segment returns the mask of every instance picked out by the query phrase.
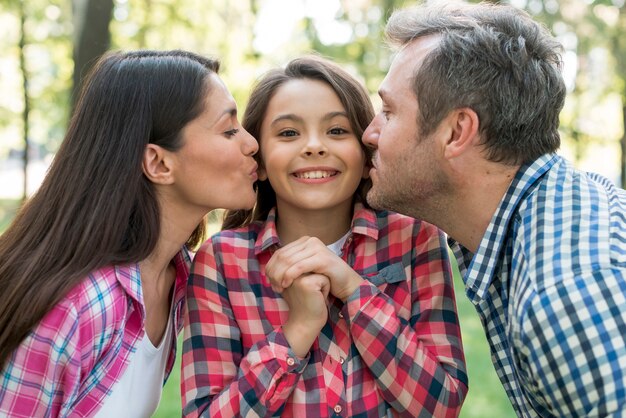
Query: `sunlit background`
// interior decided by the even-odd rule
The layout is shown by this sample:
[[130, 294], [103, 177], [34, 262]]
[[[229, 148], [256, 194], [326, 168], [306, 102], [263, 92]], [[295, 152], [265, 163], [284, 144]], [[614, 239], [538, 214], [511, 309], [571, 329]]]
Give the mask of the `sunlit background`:
[[[109, 25], [111, 50], [187, 48], [222, 60], [221, 76], [231, 90], [243, 113], [250, 87], [262, 73], [299, 55], [314, 52], [334, 59], [365, 83], [377, 107], [379, 103], [375, 93], [389, 65], [391, 53], [382, 40], [384, 22], [394, 8], [413, 5], [417, 2], [402, 0], [114, 0]], [[82, 34], [86, 33], [81, 13], [90, 1], [108, 2], [103, 0], [0, 0], [0, 232], [4, 229], [24, 196], [36, 190], [63, 137], [71, 105], [71, 93], [74, 68], [73, 51]], [[561, 116], [563, 144], [561, 153], [582, 168], [601, 173], [619, 184], [626, 106], [626, 15], [624, 0], [511, 0], [512, 4], [525, 9], [548, 27], [563, 44], [564, 76], [568, 90], [567, 102]], [[493, 370], [481, 326], [472, 307], [463, 295], [462, 285], [457, 277], [457, 295], [470, 376], [470, 393], [461, 417], [509, 417], [514, 415]], [[157, 417], [180, 416], [179, 379], [176, 369], [166, 387]], [[23, 185], [25, 133], [29, 144], [26, 194]], [[28, 122], [23, 116], [27, 102]]]

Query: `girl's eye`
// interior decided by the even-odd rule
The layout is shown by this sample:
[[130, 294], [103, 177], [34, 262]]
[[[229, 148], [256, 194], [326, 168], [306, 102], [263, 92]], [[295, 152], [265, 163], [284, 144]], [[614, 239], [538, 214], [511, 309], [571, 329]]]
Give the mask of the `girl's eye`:
[[286, 129], [288, 130], [284, 130], [279, 133], [279, 136], [286, 137], [293, 137], [298, 135], [297, 131], [290, 129]]
[[227, 137], [231, 137], [235, 135], [239, 132], [239, 129], [235, 129], [237, 128], [233, 129], [232, 129], [225, 132], [224, 133]]
[[329, 134], [332, 135], [344, 135], [348, 133], [349, 133], [346, 129], [338, 127], [337, 127], [329, 130]]
[[382, 110], [381, 112], [383, 116], [386, 119], [384, 120], [389, 120], [389, 116], [390, 112], [385, 110]]

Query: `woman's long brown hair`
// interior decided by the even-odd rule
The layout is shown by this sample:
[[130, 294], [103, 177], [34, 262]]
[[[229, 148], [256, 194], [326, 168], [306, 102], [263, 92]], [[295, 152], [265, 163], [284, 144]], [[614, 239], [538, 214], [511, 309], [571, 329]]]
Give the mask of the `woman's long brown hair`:
[[[261, 143], [261, 128], [270, 101], [278, 88], [290, 80], [299, 79], [311, 79], [321, 81], [329, 85], [337, 95], [346, 111], [352, 128], [359, 141], [364, 131], [374, 116], [374, 110], [366, 90], [360, 83], [347, 72], [331, 61], [317, 56], [308, 56], [291, 60], [285, 68], [272, 70], [260, 79], [252, 90], [242, 121], [242, 126]], [[266, 219], [269, 212], [276, 204], [276, 195], [268, 180], [257, 182], [257, 200], [255, 206], [252, 210], [237, 210], [225, 212], [222, 229], [230, 229], [245, 226], [254, 221]], [[363, 179], [358, 187], [355, 198], [367, 206], [365, 197], [371, 185], [370, 179]], [[259, 165], [263, 164], [260, 150], [255, 156]], [[362, 145], [368, 160], [370, 153], [369, 149]]]
[[[20, 210], [11, 225], [0, 237], [0, 370], [4, 367], [12, 353], [38, 322], [74, 287], [92, 271], [107, 265], [139, 262], [150, 254], [157, 242], [160, 231], [160, 211], [152, 183], [143, 175], [141, 163], [145, 146], [151, 142], [174, 152], [182, 146], [181, 129], [202, 112], [209, 87], [209, 75], [219, 70], [219, 62], [183, 51], [138, 51], [127, 53], [111, 53], [100, 59], [85, 84], [63, 142], [42, 184], [32, 197]], [[187, 244], [195, 245], [204, 237], [204, 222], [193, 233]]]

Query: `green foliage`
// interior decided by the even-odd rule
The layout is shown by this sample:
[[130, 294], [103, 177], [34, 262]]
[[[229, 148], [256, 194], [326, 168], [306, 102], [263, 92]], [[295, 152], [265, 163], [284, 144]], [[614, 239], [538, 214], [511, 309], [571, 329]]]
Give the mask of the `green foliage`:
[[20, 200], [16, 199], [0, 199], [0, 235], [9, 225], [20, 205]]
[[624, 128], [620, 122], [625, 117], [626, 101], [626, 38], [623, 34], [626, 30], [626, 11], [623, 0], [591, 0], [583, 2], [579, 0], [518, 0], [509, 2], [525, 8], [538, 20], [544, 23], [564, 45], [565, 65], [570, 67], [571, 78], [565, 107], [561, 115], [561, 130], [565, 143], [573, 148], [571, 157], [580, 163], [586, 156], [592, 146], [612, 147], [612, 160], [597, 163], [614, 168], [619, 172], [619, 139], [624, 136]]
[[[22, 4], [25, 15], [25, 55], [28, 85], [31, 108], [29, 125], [31, 142], [43, 146], [53, 153], [57, 149], [64, 134], [68, 115], [68, 94], [72, 78], [70, 5], [68, 0], [30, 0]], [[22, 134], [23, 88], [23, 76], [20, 72], [18, 42], [20, 35], [18, 1], [10, 1], [6, 9], [0, 10], [0, 48], [3, 52], [0, 61], [3, 71], [0, 81], [0, 89], [3, 93], [0, 97], [0, 134], [3, 139], [0, 143], [0, 158], [6, 157], [9, 148], [21, 149], [23, 142]]]

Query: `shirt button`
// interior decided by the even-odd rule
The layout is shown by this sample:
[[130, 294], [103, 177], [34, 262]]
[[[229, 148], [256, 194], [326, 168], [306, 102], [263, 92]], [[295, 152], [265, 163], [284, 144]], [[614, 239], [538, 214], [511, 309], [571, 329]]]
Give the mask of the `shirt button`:
[[344, 316], [342, 312], [339, 312], [338, 316], [340, 317], [338, 318], [343, 318]]
[[340, 357], [340, 361], [339, 359], [340, 364], [344, 364], [345, 360], [343, 357]]
[[334, 408], [334, 412], [337, 414], [341, 413], [342, 409], [341, 405], [336, 405]]
[[288, 367], [289, 366], [293, 366], [295, 364], [295, 360], [293, 358], [289, 357], [287, 360]]

